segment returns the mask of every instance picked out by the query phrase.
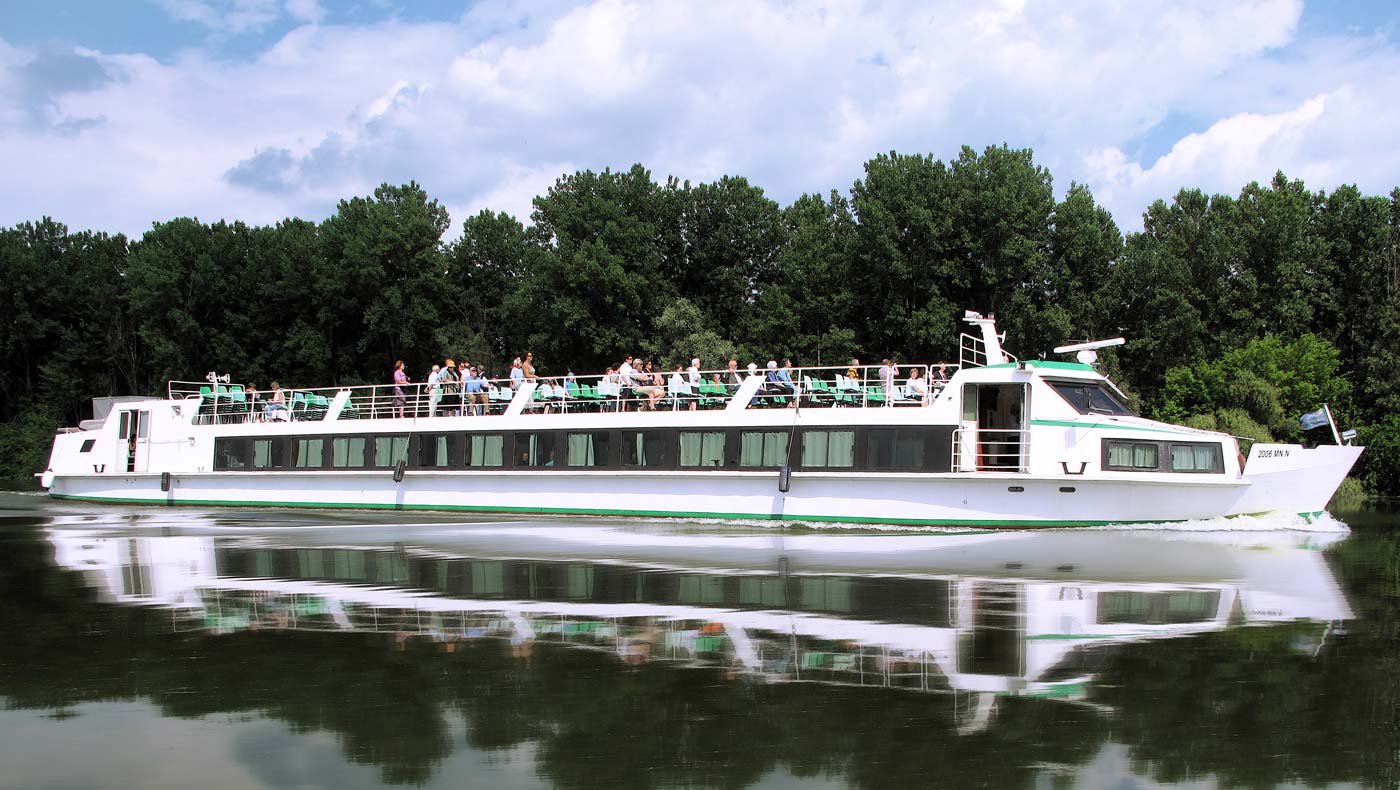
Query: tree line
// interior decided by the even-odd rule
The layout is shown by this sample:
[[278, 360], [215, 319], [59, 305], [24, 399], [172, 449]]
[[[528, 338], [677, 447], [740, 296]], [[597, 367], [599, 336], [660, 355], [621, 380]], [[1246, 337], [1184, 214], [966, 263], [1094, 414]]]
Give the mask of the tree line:
[[418, 379], [445, 356], [482, 364], [502, 375], [513, 356], [532, 349], [543, 375], [599, 372], [631, 352], [670, 364], [699, 355], [707, 366], [790, 357], [798, 364], [844, 364], [849, 358], [956, 361], [962, 309], [997, 314], [1010, 351], [1032, 359], [1065, 342], [1125, 335], [1129, 344], [1105, 354], [1103, 365], [1146, 414], [1259, 439], [1298, 440], [1297, 415], [1324, 402], [1371, 447], [1358, 471], [1372, 493], [1400, 495], [1400, 218], [1400, 189], [1375, 197], [1350, 186], [1315, 192], [1282, 174], [1228, 197], [1188, 188], [1145, 209], [1142, 231], [1124, 235], [1086, 186], [1075, 184], [1057, 201], [1051, 175], [1027, 149], [963, 149], [952, 161], [894, 152], [873, 157], [848, 191], [804, 195], [783, 207], [741, 176], [701, 184], [656, 178], [644, 167], [566, 174], [534, 201], [530, 221], [488, 210], [467, 218], [457, 239], [445, 239], [449, 213], [415, 183], [381, 186], [370, 196], [349, 198], [322, 223], [290, 218], [269, 227], [181, 218], [156, 223], [139, 238], [70, 229], [49, 217], [0, 230], [0, 462], [0, 475], [24, 476], [43, 468], [53, 428], [80, 420], [94, 395], [163, 393], [166, 379], [198, 379], [211, 369], [263, 387], [272, 379], [293, 387], [387, 382], [396, 358]]

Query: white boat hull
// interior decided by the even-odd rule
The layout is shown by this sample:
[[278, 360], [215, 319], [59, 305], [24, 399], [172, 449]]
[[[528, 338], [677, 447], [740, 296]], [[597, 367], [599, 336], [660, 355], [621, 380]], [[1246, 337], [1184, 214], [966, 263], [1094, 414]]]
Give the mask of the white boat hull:
[[396, 484], [390, 471], [282, 474], [249, 472], [170, 475], [166, 492], [159, 474], [63, 476], [55, 480], [50, 492], [56, 498], [126, 503], [383, 509], [733, 519], [1003, 527], [1061, 527], [1192, 520], [1280, 510], [1295, 513], [1319, 512], [1327, 501], [1312, 490], [1327, 488], [1323, 473], [1309, 468], [1273, 472], [1266, 490], [1243, 480], [1201, 482], [1044, 478], [1016, 474], [918, 475], [855, 475], [848, 473], [793, 473], [789, 492], [779, 492], [775, 473], [517, 472], [498, 473], [410, 471]]

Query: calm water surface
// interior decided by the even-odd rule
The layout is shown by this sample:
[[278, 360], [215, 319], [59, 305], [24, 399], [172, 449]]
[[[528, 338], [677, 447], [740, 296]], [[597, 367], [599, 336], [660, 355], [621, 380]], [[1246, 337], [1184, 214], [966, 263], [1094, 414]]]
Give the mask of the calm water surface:
[[1313, 526], [1236, 520], [1173, 530], [995, 533], [880, 534], [588, 520], [486, 521], [360, 513], [74, 507], [33, 495], [0, 493], [0, 788], [351, 788], [396, 785], [517, 788], [830, 787], [1156, 788], [1400, 787], [1400, 513], [1372, 508]]

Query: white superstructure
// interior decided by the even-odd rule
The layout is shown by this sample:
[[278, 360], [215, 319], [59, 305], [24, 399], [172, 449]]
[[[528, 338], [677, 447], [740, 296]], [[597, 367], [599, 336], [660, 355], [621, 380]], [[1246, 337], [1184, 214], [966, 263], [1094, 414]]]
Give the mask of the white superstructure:
[[969, 313], [978, 335], [965, 335], [962, 364], [948, 366], [945, 382], [937, 365], [900, 365], [896, 377], [877, 366], [791, 369], [782, 377], [736, 371], [709, 372], [698, 388], [678, 373], [654, 383], [599, 378], [529, 380], [514, 390], [504, 382], [486, 382], [477, 400], [448, 392], [355, 387], [289, 391], [278, 409], [237, 385], [173, 383], [165, 398], [119, 402], [104, 418], [58, 434], [44, 482], [53, 497], [107, 502], [413, 509], [968, 526], [1045, 527], [1190, 520], [1275, 511], [1313, 515], [1322, 510], [1363, 449], [1342, 444], [1313, 447], [1255, 444], [1244, 459], [1234, 437], [1147, 420], [1130, 413], [1115, 386], [1088, 363], [1015, 360], [1003, 351], [993, 320]]

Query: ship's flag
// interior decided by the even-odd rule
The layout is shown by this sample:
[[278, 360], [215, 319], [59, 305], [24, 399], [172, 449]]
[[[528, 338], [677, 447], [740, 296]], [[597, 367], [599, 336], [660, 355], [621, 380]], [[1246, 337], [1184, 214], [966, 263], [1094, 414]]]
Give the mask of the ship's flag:
[[1315, 411], [1303, 414], [1300, 419], [1300, 423], [1303, 430], [1309, 430], [1327, 425], [1329, 420], [1325, 409], [1319, 409]]

